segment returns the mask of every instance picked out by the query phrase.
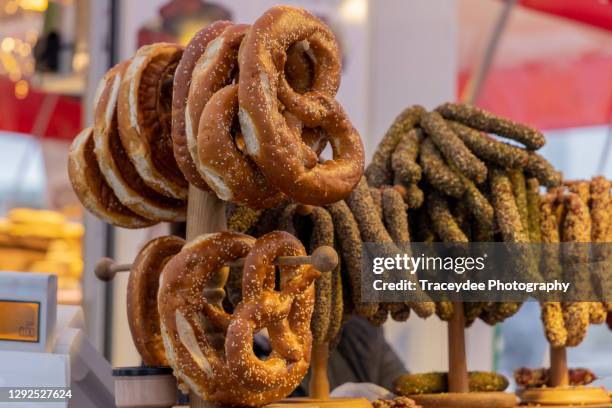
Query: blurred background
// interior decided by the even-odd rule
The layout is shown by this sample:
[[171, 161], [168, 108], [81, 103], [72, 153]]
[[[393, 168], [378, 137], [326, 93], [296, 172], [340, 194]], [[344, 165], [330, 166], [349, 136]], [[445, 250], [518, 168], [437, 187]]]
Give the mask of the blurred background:
[[[287, 4], [303, 6], [326, 21], [337, 34], [343, 53], [343, 83], [338, 97], [363, 137], [369, 157], [392, 120], [406, 106], [417, 103], [432, 108], [444, 101], [459, 100], [468, 101], [512, 119], [543, 129], [549, 141], [542, 153], [570, 179], [587, 178], [600, 173], [612, 179], [612, 4], [607, 0], [305, 0], [285, 0]], [[125, 313], [126, 276], [116, 279], [111, 285], [98, 282], [92, 272], [96, 260], [109, 254], [121, 262], [130, 262], [141, 245], [153, 236], [167, 233], [167, 225], [133, 232], [109, 227], [84, 212], [73, 193], [65, 170], [68, 145], [80, 129], [91, 122], [91, 103], [97, 82], [110, 66], [132, 55], [139, 45], [158, 41], [187, 42], [196, 31], [218, 18], [250, 23], [276, 0], [0, 0], [0, 270], [56, 273], [59, 277], [59, 302], [84, 306], [89, 333], [96, 346], [117, 366], [138, 364], [138, 356], [130, 342]], [[518, 367], [547, 365], [547, 349], [536, 303], [527, 303], [517, 315], [495, 329], [478, 323], [467, 331], [469, 369], [497, 370], [509, 376]], [[384, 327], [389, 340], [411, 371], [446, 370], [446, 327], [432, 317], [426, 321], [412, 319], [406, 324], [389, 323]], [[588, 338], [579, 348], [569, 350], [570, 365], [591, 367], [611, 387], [612, 365], [611, 333], [603, 326], [591, 326]]]

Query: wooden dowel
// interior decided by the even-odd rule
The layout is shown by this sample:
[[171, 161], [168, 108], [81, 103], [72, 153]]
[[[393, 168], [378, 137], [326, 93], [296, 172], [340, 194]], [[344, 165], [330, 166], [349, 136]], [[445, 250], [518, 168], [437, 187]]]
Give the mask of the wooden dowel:
[[[321, 272], [330, 272], [335, 268], [338, 262], [338, 255], [334, 248], [327, 246], [321, 246], [314, 251], [311, 256], [281, 256], [274, 260], [274, 265], [297, 265], [312, 264], [315, 268]], [[132, 264], [115, 264], [113, 260], [109, 258], [102, 258], [97, 264], [95, 268], [95, 273], [98, 278], [103, 281], [109, 281], [113, 279], [117, 272], [121, 272], [130, 271]], [[243, 267], [245, 258], [240, 258], [234, 261], [230, 262], [225, 266], [234, 267]]]
[[311, 376], [309, 382], [309, 397], [315, 399], [325, 400], [329, 399], [330, 387], [327, 372], [327, 366], [329, 354], [329, 344], [326, 342], [319, 344], [314, 344], [312, 348], [311, 357]]
[[448, 336], [449, 368], [448, 378], [449, 386], [449, 392], [454, 393], [465, 393], [469, 392], [469, 385], [466, 356], [465, 339], [465, 327], [464, 306], [462, 302], [453, 302], [454, 310], [453, 316], [448, 323]]
[[564, 347], [557, 348], [551, 347], [550, 350], [550, 387], [565, 387], [569, 385], [569, 373], [567, 361], [567, 349]]

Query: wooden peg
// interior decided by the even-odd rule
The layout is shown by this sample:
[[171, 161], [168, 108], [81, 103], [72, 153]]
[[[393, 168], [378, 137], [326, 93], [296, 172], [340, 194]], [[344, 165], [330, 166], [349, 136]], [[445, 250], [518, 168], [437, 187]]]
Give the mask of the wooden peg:
[[117, 264], [111, 259], [106, 257], [99, 260], [95, 267], [94, 272], [98, 279], [105, 282], [113, 280], [117, 272], [130, 271], [132, 264]]

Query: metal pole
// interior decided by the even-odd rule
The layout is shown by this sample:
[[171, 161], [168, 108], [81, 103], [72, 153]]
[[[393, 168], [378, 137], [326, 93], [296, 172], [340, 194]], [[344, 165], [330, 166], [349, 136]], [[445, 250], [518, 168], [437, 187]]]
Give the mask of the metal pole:
[[506, 0], [503, 8], [496, 22], [482, 58], [468, 81], [466, 88], [461, 98], [462, 102], [472, 103], [476, 103], [491, 66], [497, 48], [510, 16], [513, 7], [518, 0]]

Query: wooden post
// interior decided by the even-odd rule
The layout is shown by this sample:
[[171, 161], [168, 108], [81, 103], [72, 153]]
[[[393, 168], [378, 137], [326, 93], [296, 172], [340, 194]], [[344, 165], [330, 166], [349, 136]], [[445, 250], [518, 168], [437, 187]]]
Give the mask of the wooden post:
[[327, 372], [327, 367], [329, 352], [329, 345], [327, 342], [318, 344], [313, 345], [311, 355], [311, 377], [309, 383], [309, 398], [320, 400], [325, 400], [329, 399], [330, 387]]
[[466, 356], [465, 339], [465, 327], [464, 306], [462, 302], [453, 302], [454, 310], [453, 316], [448, 323], [448, 336], [449, 368], [448, 378], [449, 388], [449, 392], [454, 393], [465, 393], [469, 392], [469, 385]]
[[556, 348], [552, 347], [550, 349], [550, 387], [567, 387], [569, 384], [569, 372], [567, 362], [567, 351], [565, 347]]
[[[225, 203], [212, 194], [200, 190], [195, 187], [190, 185], [189, 190], [187, 214], [186, 239], [190, 241], [202, 234], [222, 231], [227, 229], [225, 212]], [[213, 408], [218, 405], [205, 401], [193, 392], [190, 392], [190, 408]], [[217, 282], [227, 280], [228, 268], [221, 268], [212, 279]]]

